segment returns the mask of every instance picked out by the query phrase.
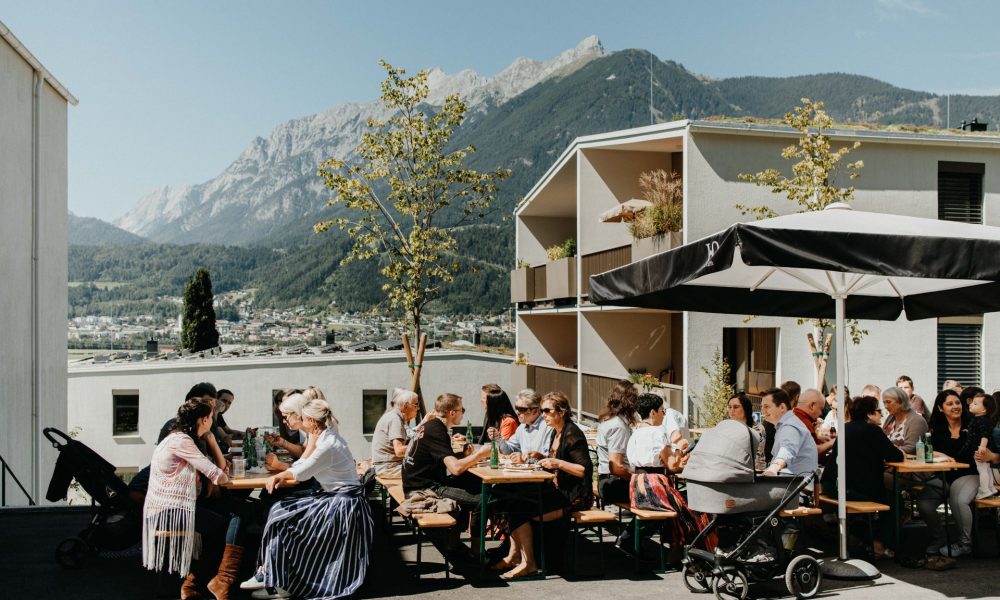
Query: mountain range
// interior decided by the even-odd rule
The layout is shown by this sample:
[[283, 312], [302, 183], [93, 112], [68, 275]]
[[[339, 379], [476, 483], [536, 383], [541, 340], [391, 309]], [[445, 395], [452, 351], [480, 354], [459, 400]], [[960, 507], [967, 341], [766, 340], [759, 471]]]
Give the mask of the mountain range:
[[[454, 135], [453, 146], [473, 145], [479, 150], [468, 158], [468, 165], [486, 171], [503, 165], [513, 170], [497, 198], [497, 212], [482, 225], [462, 230], [471, 247], [462, 247], [463, 256], [483, 267], [478, 274], [467, 274], [448, 296], [479, 288], [480, 295], [453, 307], [446, 296], [444, 310], [502, 310], [507, 302], [502, 286], [481, 283], [476, 277], [497, 279], [513, 262], [511, 225], [501, 221], [575, 137], [681, 118], [704, 118], [712, 116], [780, 118], [804, 97], [825, 101], [827, 111], [839, 122], [944, 126], [946, 98], [925, 92], [903, 89], [869, 77], [840, 73], [779, 77], [744, 77], [716, 79], [690, 71], [677, 62], [659, 59], [640, 49], [607, 52], [595, 35], [546, 62], [520, 58], [492, 78], [468, 70], [449, 75], [435, 68], [429, 72], [430, 105], [440, 104], [446, 95], [457, 92], [470, 107], [466, 122]], [[329, 193], [315, 174], [319, 164], [330, 156], [350, 160], [370, 117], [387, 118], [379, 102], [338, 105], [320, 113], [281, 123], [266, 137], [257, 137], [217, 178], [196, 184], [164, 185], [148, 193], [114, 225], [153, 242], [176, 244], [198, 240], [207, 243], [283, 249], [254, 264], [254, 271], [239, 279], [257, 288], [259, 297], [278, 304], [336, 299], [342, 304], [361, 306], [379, 296], [375, 265], [338, 269], [337, 264], [347, 245], [341, 231], [312, 235], [310, 225], [343, 209], [324, 208]], [[1000, 96], [950, 96], [952, 121], [975, 118], [992, 123], [1000, 122]]]

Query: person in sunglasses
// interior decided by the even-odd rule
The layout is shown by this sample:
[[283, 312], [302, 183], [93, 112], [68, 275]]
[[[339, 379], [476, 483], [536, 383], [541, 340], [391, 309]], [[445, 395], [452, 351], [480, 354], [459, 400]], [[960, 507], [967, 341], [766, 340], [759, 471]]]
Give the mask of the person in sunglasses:
[[551, 429], [542, 416], [540, 407], [541, 397], [535, 390], [529, 388], [520, 391], [516, 396], [515, 409], [520, 424], [509, 439], [498, 438], [498, 445], [501, 453], [510, 455], [512, 462], [519, 464], [528, 461], [534, 461], [545, 457], [548, 449], [548, 439], [551, 434]]

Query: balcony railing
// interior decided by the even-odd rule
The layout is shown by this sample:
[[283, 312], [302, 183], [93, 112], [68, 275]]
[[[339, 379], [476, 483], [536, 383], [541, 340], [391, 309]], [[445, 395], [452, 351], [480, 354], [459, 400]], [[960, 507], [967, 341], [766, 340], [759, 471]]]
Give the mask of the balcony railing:
[[[595, 417], [601, 413], [613, 388], [621, 378], [584, 373], [582, 377], [583, 392], [582, 399], [582, 408], [585, 415]], [[663, 384], [653, 392], [663, 396], [667, 405], [683, 413], [684, 399], [682, 386], [670, 384]]]
[[631, 246], [623, 246], [585, 255], [582, 257], [581, 292], [583, 296], [589, 296], [589, 279], [591, 275], [601, 273], [622, 266], [629, 264], [631, 262], [632, 252]]

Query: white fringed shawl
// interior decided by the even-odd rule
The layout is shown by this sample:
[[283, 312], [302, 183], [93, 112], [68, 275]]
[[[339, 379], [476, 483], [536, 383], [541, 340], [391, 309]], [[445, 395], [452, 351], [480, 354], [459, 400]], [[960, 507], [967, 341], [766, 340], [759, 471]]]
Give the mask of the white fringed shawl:
[[187, 576], [194, 548], [194, 513], [198, 490], [198, 471], [217, 484], [223, 471], [200, 452], [191, 437], [184, 433], [174, 432], [167, 436], [155, 449], [151, 460], [150, 479], [143, 512], [143, 535], [142, 539], [143, 563], [146, 569], [174, 572], [182, 577]]

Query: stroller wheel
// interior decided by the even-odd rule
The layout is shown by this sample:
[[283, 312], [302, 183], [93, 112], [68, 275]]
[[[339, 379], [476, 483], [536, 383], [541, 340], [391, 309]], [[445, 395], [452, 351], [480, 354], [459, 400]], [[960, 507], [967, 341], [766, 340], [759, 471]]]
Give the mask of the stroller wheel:
[[818, 593], [822, 583], [822, 574], [819, 563], [812, 555], [799, 555], [791, 560], [786, 570], [785, 581], [788, 591], [797, 598], [810, 599]]
[[713, 590], [718, 600], [745, 600], [748, 594], [749, 589], [749, 585], [747, 577], [741, 570], [735, 569], [731, 569], [725, 571], [714, 579], [713, 584]]
[[710, 570], [692, 565], [688, 565], [684, 570], [683, 577], [683, 581], [686, 588], [693, 593], [707, 593], [712, 591], [713, 585], [712, 576]]
[[55, 558], [57, 563], [64, 568], [73, 569], [80, 567], [91, 551], [89, 544], [81, 538], [75, 537], [63, 539], [58, 545], [55, 552]]

